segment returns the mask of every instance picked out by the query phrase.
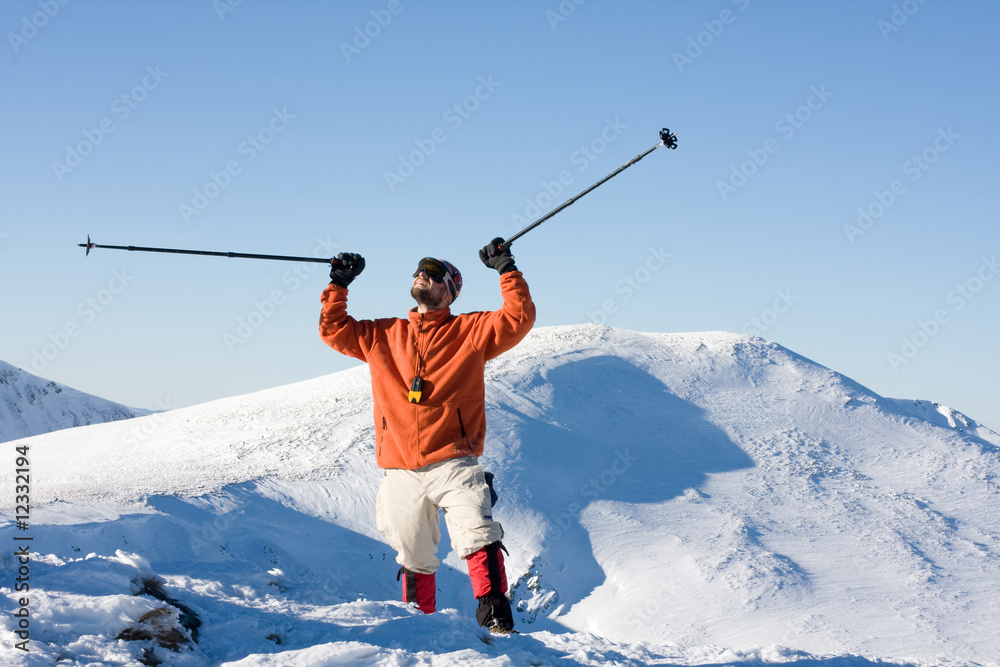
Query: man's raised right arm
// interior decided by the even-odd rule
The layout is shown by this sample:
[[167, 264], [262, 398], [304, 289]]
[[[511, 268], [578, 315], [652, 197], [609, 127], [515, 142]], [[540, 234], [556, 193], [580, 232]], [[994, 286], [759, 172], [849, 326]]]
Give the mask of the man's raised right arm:
[[322, 307], [319, 325], [321, 339], [329, 346], [341, 353], [366, 361], [367, 357], [366, 351], [371, 348], [370, 337], [373, 331], [372, 323], [356, 320], [347, 314], [347, 302], [348, 286], [363, 270], [365, 266], [364, 258], [355, 253], [340, 253], [331, 263], [330, 283], [321, 296]]

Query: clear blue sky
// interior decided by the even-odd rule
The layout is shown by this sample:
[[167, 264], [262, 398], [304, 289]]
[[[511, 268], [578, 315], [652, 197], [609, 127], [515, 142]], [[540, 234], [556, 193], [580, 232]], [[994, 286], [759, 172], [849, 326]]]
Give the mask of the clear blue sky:
[[321, 266], [96, 250], [88, 259], [77, 245], [90, 233], [96, 243], [307, 255], [354, 251], [367, 257], [367, 270], [351, 287], [351, 311], [358, 317], [403, 315], [414, 262], [425, 254], [449, 259], [463, 270], [466, 286], [456, 310], [492, 309], [500, 305], [495, 274], [478, 263], [477, 250], [494, 236], [506, 236], [653, 145], [664, 125], [677, 132], [680, 148], [655, 152], [513, 245], [532, 290], [542, 326], [591, 322], [650, 332], [747, 331], [778, 342], [889, 397], [937, 400], [1000, 430], [998, 237], [997, 130], [1000, 6], [988, 1], [799, 1], [451, 3], [403, 0], [364, 2], [16, 0], [0, 3], [0, 151], [0, 275], [4, 284], [0, 358], [47, 378], [136, 407], [181, 407], [318, 376], [355, 365], [321, 344], [316, 330], [320, 294], [329, 279]]

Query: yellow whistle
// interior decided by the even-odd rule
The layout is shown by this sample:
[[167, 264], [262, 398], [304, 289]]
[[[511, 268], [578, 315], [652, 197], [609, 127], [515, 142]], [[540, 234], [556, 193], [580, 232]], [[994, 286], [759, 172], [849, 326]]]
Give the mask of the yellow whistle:
[[409, 402], [414, 403], [419, 403], [422, 397], [422, 378], [418, 377], [413, 377], [409, 394]]

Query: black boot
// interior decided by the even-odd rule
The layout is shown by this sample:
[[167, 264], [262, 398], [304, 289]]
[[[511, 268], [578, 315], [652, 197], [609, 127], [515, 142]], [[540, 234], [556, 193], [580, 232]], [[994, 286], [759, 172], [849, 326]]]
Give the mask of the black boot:
[[510, 604], [505, 594], [498, 592], [484, 595], [478, 599], [479, 603], [476, 614], [479, 625], [488, 629], [491, 633], [500, 634], [509, 634], [514, 632], [514, 624]]

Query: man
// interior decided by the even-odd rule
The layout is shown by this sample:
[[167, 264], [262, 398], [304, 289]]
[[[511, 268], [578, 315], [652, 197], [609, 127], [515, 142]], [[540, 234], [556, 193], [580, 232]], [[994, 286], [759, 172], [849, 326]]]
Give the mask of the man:
[[450, 263], [432, 258], [421, 259], [413, 276], [411, 295], [417, 303], [405, 319], [356, 320], [347, 314], [348, 285], [364, 270], [364, 258], [354, 253], [341, 253], [331, 268], [331, 282], [322, 295], [321, 338], [334, 349], [369, 363], [374, 403], [376, 461], [385, 471], [376, 502], [376, 527], [398, 554], [404, 602], [413, 602], [426, 614], [436, 610], [435, 572], [439, 565], [436, 553], [440, 537], [438, 510], [443, 510], [452, 546], [467, 563], [474, 594], [479, 601], [476, 617], [480, 625], [500, 634], [514, 631], [501, 545], [502, 526], [492, 518], [491, 488], [477, 459], [482, 453], [486, 433], [484, 363], [517, 345], [534, 324], [535, 312], [527, 284], [499, 237], [479, 251], [483, 264], [499, 272], [503, 304], [499, 311], [452, 314], [450, 308], [462, 289], [462, 274]]

